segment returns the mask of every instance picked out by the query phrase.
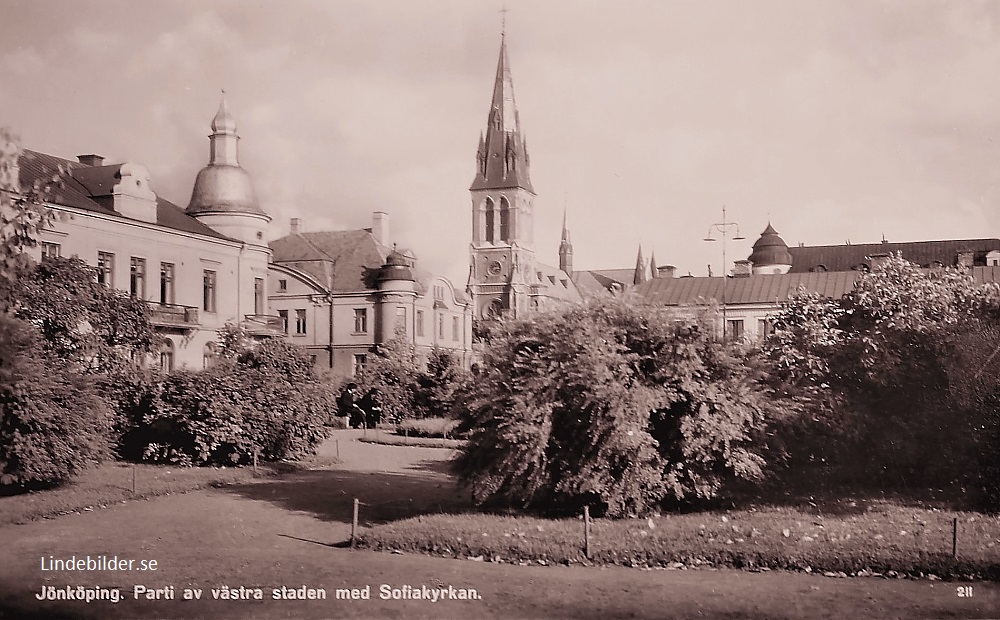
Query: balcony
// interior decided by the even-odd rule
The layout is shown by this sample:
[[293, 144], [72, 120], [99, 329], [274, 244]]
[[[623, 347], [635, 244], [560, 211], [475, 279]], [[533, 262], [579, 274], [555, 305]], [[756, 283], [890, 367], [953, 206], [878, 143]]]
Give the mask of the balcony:
[[155, 327], [169, 329], [178, 329], [184, 331], [196, 329], [199, 324], [199, 315], [197, 307], [179, 305], [175, 304], [164, 304], [153, 302], [148, 302], [150, 313], [150, 322]]
[[285, 336], [284, 324], [281, 317], [274, 315], [254, 315], [245, 315], [243, 327], [252, 337], [266, 337]]

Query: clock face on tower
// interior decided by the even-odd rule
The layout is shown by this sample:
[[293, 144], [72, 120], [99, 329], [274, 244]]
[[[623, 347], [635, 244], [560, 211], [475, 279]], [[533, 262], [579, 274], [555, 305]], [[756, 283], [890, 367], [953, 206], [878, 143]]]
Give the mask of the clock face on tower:
[[494, 276], [499, 275], [502, 271], [503, 267], [499, 261], [494, 260], [489, 264], [488, 269], [489, 274]]

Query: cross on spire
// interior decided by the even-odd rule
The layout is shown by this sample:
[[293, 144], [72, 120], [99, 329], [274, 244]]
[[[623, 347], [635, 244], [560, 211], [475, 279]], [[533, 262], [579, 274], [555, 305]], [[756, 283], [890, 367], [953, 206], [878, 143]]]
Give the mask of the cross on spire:
[[499, 12], [502, 14], [502, 36], [505, 36], [506, 28], [506, 15], [508, 11], [505, 4]]

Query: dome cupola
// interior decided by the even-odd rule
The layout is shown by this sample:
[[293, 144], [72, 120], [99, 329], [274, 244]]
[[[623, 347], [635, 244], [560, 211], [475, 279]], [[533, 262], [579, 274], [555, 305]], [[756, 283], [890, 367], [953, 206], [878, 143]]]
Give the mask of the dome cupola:
[[385, 264], [380, 268], [378, 276], [378, 282], [395, 281], [415, 281], [412, 271], [410, 267], [410, 262], [405, 255], [394, 249], [387, 257]]
[[752, 253], [749, 258], [753, 265], [752, 269], [754, 274], [766, 274], [787, 273], [792, 265], [792, 257], [787, 245], [769, 222], [766, 228], [754, 244]]
[[237, 148], [239, 137], [236, 132], [236, 123], [228, 109], [224, 92], [218, 111], [211, 124], [212, 132], [210, 136], [210, 162], [197, 175], [187, 213], [194, 216], [213, 213], [234, 213], [261, 216], [270, 219], [259, 205], [248, 173], [239, 165]]

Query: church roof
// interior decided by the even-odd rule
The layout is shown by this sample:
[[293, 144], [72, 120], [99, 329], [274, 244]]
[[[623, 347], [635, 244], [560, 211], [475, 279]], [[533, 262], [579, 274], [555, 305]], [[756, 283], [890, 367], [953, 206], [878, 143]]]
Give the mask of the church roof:
[[905, 242], [897, 243], [876, 243], [849, 245], [803, 246], [788, 248], [792, 258], [792, 273], [822, 270], [831, 271], [849, 271], [869, 263], [867, 258], [873, 255], [902, 253], [903, 258], [926, 268], [939, 261], [943, 266], [956, 266], [958, 252], [973, 251], [973, 263], [977, 265], [986, 265], [986, 253], [995, 250], [1000, 250], [1000, 239], [988, 239], [977, 239]]
[[527, 281], [534, 286], [540, 286], [544, 296], [565, 301], [582, 302], [582, 295], [575, 281], [567, 274], [557, 267], [541, 263], [535, 262], [535, 276]]
[[724, 299], [727, 304], [772, 304], [782, 302], [795, 292], [800, 286], [811, 292], [818, 293], [829, 298], [839, 298], [852, 290], [856, 279], [862, 273], [855, 271], [754, 275], [750, 277], [703, 277], [657, 278], [636, 286], [631, 289], [650, 302], [658, 305], [677, 306], [702, 305], [711, 300], [720, 302]]
[[[51, 179], [61, 168], [69, 173], [61, 176], [62, 187], [55, 187], [48, 199], [50, 203], [79, 209], [103, 215], [129, 219], [114, 210], [112, 192], [114, 185], [119, 182], [121, 164], [102, 166], [93, 166], [26, 149], [19, 158], [19, 180], [22, 188], [31, 187], [35, 182]], [[185, 213], [183, 208], [157, 195], [157, 225], [174, 230], [222, 239], [230, 239]]]

